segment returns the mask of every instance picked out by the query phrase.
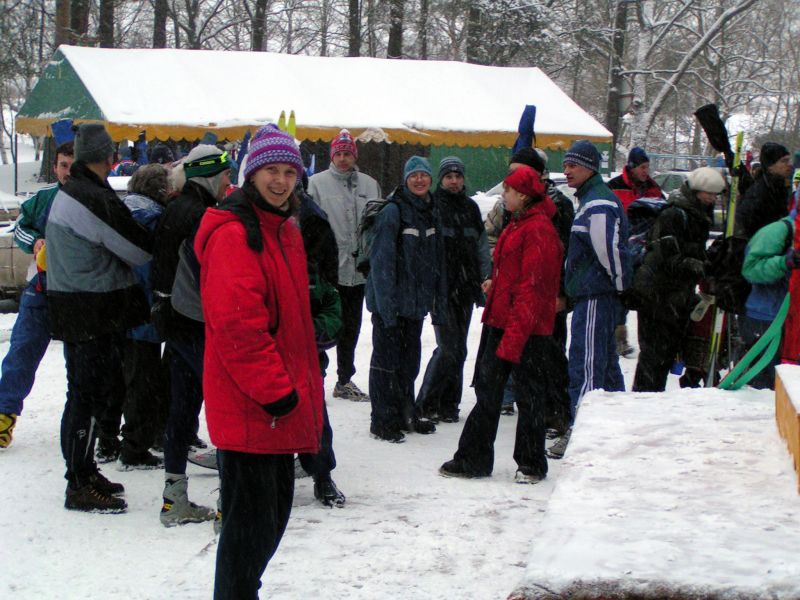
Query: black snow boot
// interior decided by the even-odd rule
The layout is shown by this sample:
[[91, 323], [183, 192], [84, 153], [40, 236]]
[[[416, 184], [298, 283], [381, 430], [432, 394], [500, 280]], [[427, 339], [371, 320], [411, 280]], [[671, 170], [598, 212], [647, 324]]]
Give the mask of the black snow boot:
[[330, 507], [336, 507], [340, 508], [344, 506], [346, 499], [345, 495], [339, 490], [329, 475], [314, 477], [314, 497], [318, 500], [325, 506]]

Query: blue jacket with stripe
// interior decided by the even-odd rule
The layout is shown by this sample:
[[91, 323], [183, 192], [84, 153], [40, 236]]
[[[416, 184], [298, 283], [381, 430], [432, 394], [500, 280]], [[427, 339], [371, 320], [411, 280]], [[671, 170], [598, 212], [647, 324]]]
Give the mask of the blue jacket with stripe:
[[577, 188], [576, 195], [580, 203], [572, 226], [566, 263], [565, 288], [567, 295], [575, 301], [604, 295], [621, 293], [629, 286], [632, 272], [628, 244], [629, 233], [627, 218], [619, 200], [597, 173]]

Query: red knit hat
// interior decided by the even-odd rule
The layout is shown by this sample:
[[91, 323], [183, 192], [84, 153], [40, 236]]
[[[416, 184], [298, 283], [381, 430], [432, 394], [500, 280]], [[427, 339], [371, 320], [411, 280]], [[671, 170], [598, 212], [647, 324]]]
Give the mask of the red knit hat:
[[333, 159], [333, 156], [338, 152], [350, 152], [357, 160], [358, 156], [358, 152], [356, 144], [350, 133], [347, 129], [342, 129], [332, 141], [330, 145], [330, 158]]
[[515, 170], [508, 174], [504, 180], [504, 184], [525, 195], [535, 201], [539, 201], [544, 197], [546, 190], [539, 174], [532, 168], [526, 165], [520, 165]]

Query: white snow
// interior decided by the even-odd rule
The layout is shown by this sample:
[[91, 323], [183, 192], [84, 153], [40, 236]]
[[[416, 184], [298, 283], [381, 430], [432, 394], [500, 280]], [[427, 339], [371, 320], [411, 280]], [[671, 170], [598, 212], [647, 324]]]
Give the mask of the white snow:
[[[234, 52], [198, 50], [108, 49], [64, 46], [60, 48], [109, 121], [117, 123], [236, 126], [276, 122], [281, 111], [295, 110], [299, 124], [310, 127], [383, 128], [409, 130], [516, 132], [520, 115], [526, 103], [537, 105], [536, 131], [541, 134], [611, 137], [608, 131], [574, 102], [538, 68], [499, 68], [444, 61], [390, 60], [371, 58], [322, 57], [254, 52]], [[239, 88], [220, 84], [216, 74], [249, 74]], [[132, 81], [147, 81], [133, 93], [126, 93]], [[456, 85], [441, 85], [444, 80]]]
[[800, 503], [792, 462], [775, 424], [774, 392], [748, 389], [744, 391], [690, 390], [661, 394], [613, 394], [595, 391], [586, 396], [579, 412], [574, 434], [545, 514], [535, 534], [523, 586], [561, 591], [576, 581], [606, 583], [619, 580], [621, 590], [647, 591], [660, 584], [703, 593], [737, 593], [749, 598], [800, 598], [800, 563], [797, 559], [797, 540], [800, 535]]

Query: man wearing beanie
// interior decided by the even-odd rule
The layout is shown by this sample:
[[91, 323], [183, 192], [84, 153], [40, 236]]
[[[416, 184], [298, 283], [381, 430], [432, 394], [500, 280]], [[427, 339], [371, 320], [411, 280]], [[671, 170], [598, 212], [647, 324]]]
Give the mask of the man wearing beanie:
[[[623, 309], [619, 296], [626, 289], [630, 275], [627, 242], [629, 236], [627, 219], [620, 201], [603, 181], [600, 173], [600, 155], [593, 143], [583, 140], [574, 143], [564, 155], [563, 166], [568, 185], [575, 189], [579, 205], [572, 228], [566, 263], [565, 285], [566, 293], [575, 303], [571, 326], [571, 341], [569, 351], [569, 391], [573, 421], [580, 401], [586, 392], [596, 389], [611, 391], [624, 391], [624, 382], [619, 364], [614, 332]], [[563, 454], [568, 438], [568, 433], [550, 450], [551, 454]]]
[[640, 350], [633, 386], [633, 391], [654, 392], [664, 391], [670, 369], [677, 355], [683, 348], [691, 313], [697, 304], [696, 288], [705, 275], [706, 245], [713, 216], [713, 208], [718, 194], [725, 189], [725, 180], [717, 170], [704, 166], [690, 173], [686, 182], [670, 194], [667, 207], [660, 212], [648, 235], [648, 245], [643, 264], [636, 271], [632, 287], [638, 305], [638, 335]]
[[622, 173], [608, 182], [608, 186], [620, 200], [626, 212], [629, 205], [634, 201], [641, 198], [663, 198], [664, 194], [658, 185], [650, 176], [650, 160], [644, 149], [637, 146], [630, 150], [626, 164], [623, 168]]
[[308, 193], [327, 215], [337, 241], [339, 257], [338, 291], [341, 300], [343, 324], [337, 344], [337, 373], [338, 379], [333, 391], [334, 397], [357, 401], [369, 401], [369, 397], [351, 380], [355, 373], [354, 358], [361, 326], [366, 278], [356, 270], [355, 253], [357, 249], [357, 234], [366, 202], [383, 197], [380, 187], [375, 179], [359, 171], [356, 165], [358, 150], [355, 142], [347, 129], [342, 129], [331, 142], [330, 153], [331, 163], [328, 169], [309, 178]]
[[463, 384], [463, 370], [467, 352], [467, 336], [474, 305], [483, 305], [482, 283], [490, 276], [491, 268], [487, 236], [477, 204], [467, 196], [465, 189], [465, 165], [458, 157], [448, 156], [440, 162], [434, 199], [435, 209], [440, 219], [443, 242], [447, 290], [447, 322], [434, 327], [437, 346], [427, 366], [416, 404], [418, 415], [446, 422], [457, 422]]
[[46, 226], [47, 252], [47, 291], [51, 336], [64, 342], [68, 387], [67, 399], [62, 422], [62, 452], [67, 464], [66, 508], [80, 511], [123, 512], [128, 506], [118, 495], [124, 492], [123, 486], [109, 481], [100, 473], [94, 460], [96, 425], [110, 406], [118, 405], [125, 394], [118, 388], [123, 380], [122, 353], [126, 330], [146, 322], [148, 317], [147, 301], [131, 265], [143, 265], [149, 260], [152, 241], [147, 229], [138, 224], [106, 180], [113, 163], [113, 144], [110, 136], [101, 124], [81, 124], [77, 130], [70, 177], [53, 199]]
[[369, 389], [372, 408], [370, 433], [374, 438], [396, 443], [404, 441], [403, 430], [421, 433], [434, 433], [435, 427], [431, 421], [413, 416], [414, 383], [420, 369], [422, 324], [426, 315], [431, 312], [434, 325], [440, 325], [445, 317], [440, 314], [445, 296], [440, 227], [435, 217], [433, 199], [429, 191], [432, 184], [432, 172], [428, 159], [413, 155], [405, 164], [402, 185], [394, 190], [375, 220], [373, 245], [371, 250], [369, 274], [366, 285], [366, 307], [372, 313], [373, 335], [373, 349], [370, 366]]
[[760, 149], [761, 173], [756, 176], [756, 181], [748, 189], [737, 207], [735, 223], [737, 235], [749, 240], [759, 229], [788, 215], [791, 192], [791, 177], [793, 173], [792, 158], [787, 148], [777, 143], [767, 142]]
[[202, 380], [205, 333], [204, 324], [174, 311], [171, 302], [172, 289], [177, 271], [182, 244], [186, 243], [191, 254], [191, 245], [200, 222], [207, 208], [214, 206], [222, 199], [229, 184], [230, 162], [226, 153], [211, 145], [201, 144], [190, 151], [182, 163], [186, 181], [179, 196], [168, 203], [156, 230], [152, 275], [153, 297], [152, 320], [161, 337], [165, 340], [170, 372], [171, 395], [164, 447], [165, 485], [163, 494], [164, 502], [160, 515], [161, 523], [167, 527], [176, 525], [213, 519], [215, 512], [210, 508], [196, 505], [188, 500], [186, 466], [189, 446], [196, 436], [198, 418], [203, 399]]

